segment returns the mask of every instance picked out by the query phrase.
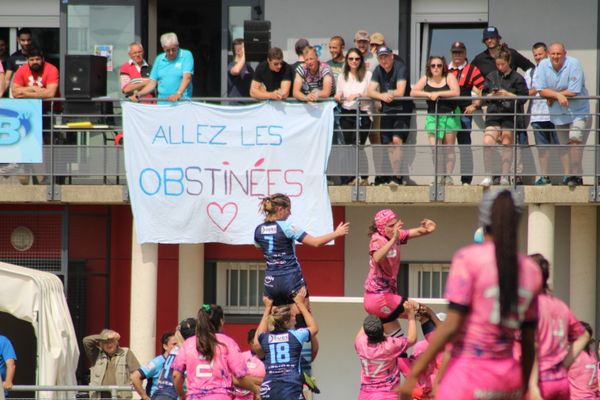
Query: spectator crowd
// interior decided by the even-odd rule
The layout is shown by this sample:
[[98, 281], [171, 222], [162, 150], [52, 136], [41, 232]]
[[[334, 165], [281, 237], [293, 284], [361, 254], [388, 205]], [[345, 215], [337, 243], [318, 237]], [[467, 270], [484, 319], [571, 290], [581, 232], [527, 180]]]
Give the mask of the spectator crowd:
[[[407, 173], [411, 150], [404, 147], [413, 129], [414, 98], [423, 98], [427, 104], [427, 115], [423, 129], [431, 145], [441, 145], [432, 155], [443, 185], [454, 184], [456, 154], [454, 145], [459, 144], [461, 184], [470, 185], [473, 179], [473, 158], [471, 135], [474, 112], [485, 109], [485, 127], [483, 133], [485, 177], [480, 181], [481, 186], [522, 184], [520, 175], [512, 183], [509, 178], [519, 173], [512, 166], [524, 164], [531, 151], [524, 146], [515, 163], [512, 144], [528, 145], [527, 129], [531, 126], [538, 149], [539, 163], [537, 185], [550, 185], [550, 164], [553, 153], [559, 155], [564, 184], [575, 186], [583, 184], [582, 145], [586, 144], [591, 125], [590, 109], [585, 81], [581, 62], [567, 55], [565, 44], [556, 42], [549, 45], [539, 42], [532, 45], [534, 63], [502, 41], [499, 29], [491, 26], [483, 30], [482, 39], [485, 49], [469, 61], [465, 44], [457, 40], [449, 45], [450, 59], [441, 54], [430, 55], [425, 66], [425, 73], [411, 88], [405, 62], [388, 47], [383, 33], [360, 30], [355, 33], [353, 44], [348, 50], [342, 36], [332, 36], [328, 45], [331, 60], [322, 61], [318, 49], [302, 38], [295, 43], [296, 60], [287, 62], [280, 47], [269, 48], [265, 60], [253, 66], [246, 58], [243, 39], [235, 39], [232, 43], [233, 59], [227, 67], [229, 97], [250, 97], [257, 100], [280, 101], [290, 99], [308, 103], [326, 99], [335, 99], [334, 144], [364, 145], [369, 138], [369, 144], [392, 145], [374, 160], [376, 169], [387, 175], [374, 177], [374, 185], [414, 185]], [[128, 48], [129, 60], [120, 66], [120, 85], [123, 95], [133, 101], [149, 101], [154, 97], [160, 105], [191, 98], [194, 58], [191, 52], [180, 47], [177, 35], [173, 32], [162, 34], [160, 41], [163, 51], [151, 65], [144, 59], [144, 46], [134, 41]], [[58, 98], [58, 70], [44, 58], [43, 52], [32, 43], [31, 30], [24, 28], [18, 32], [20, 49], [8, 57], [0, 69], [0, 96], [6, 91], [14, 98]], [[337, 183], [353, 185], [370, 185], [369, 176], [344, 177]], [[0, 172], [7, 173], [15, 169], [16, 164], [0, 164]], [[360, 148], [359, 165], [366, 163], [366, 153]], [[572, 145], [562, 147], [555, 153], [550, 149], [553, 144]], [[540, 98], [528, 102], [521, 96], [535, 96]], [[4, 42], [0, 42], [0, 50], [6, 47]]]

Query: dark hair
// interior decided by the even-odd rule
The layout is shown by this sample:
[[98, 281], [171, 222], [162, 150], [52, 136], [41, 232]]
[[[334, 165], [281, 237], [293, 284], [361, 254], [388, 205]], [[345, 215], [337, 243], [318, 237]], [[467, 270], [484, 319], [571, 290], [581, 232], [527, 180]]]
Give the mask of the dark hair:
[[283, 331], [287, 330], [287, 323], [290, 321], [292, 314], [290, 305], [282, 305], [280, 306], [273, 306], [272, 308], [271, 315], [270, 319], [272, 324], [275, 331]]
[[448, 74], [448, 66], [446, 60], [444, 56], [430, 55], [427, 61], [426, 70], [426, 76], [428, 77], [432, 77], [431, 68], [430, 69], [430, 64], [433, 59], [440, 59], [442, 63], [442, 76], [446, 77]]
[[184, 339], [188, 339], [190, 337], [194, 336], [195, 334], [197, 323], [197, 319], [195, 318], [191, 318], [191, 317], [181, 321], [179, 324], [178, 329]]
[[496, 60], [501, 59], [505, 61], [510, 65], [512, 56], [509, 48], [507, 44], [503, 43], [500, 47], [500, 49], [498, 53], [495, 57]]
[[252, 344], [253, 343], [257, 328], [252, 328], [248, 331], [247, 336], [247, 342], [248, 344]]
[[364, 61], [364, 57], [359, 49], [353, 47], [346, 52], [345, 61], [343, 69], [344, 79], [348, 81], [348, 74], [349, 76], [350, 68], [348, 62], [348, 57], [350, 53], [354, 53], [358, 55], [360, 59], [359, 64], [357, 70], [357, 81], [362, 82], [365, 76], [366, 72], [366, 66]]
[[260, 211], [265, 215], [265, 221], [275, 221], [278, 208], [289, 208], [291, 205], [291, 200], [287, 195], [279, 193], [278, 193], [262, 198], [259, 207]]
[[363, 329], [367, 337], [368, 344], [376, 344], [384, 341], [385, 339], [384, 331], [383, 326], [381, 319], [373, 315], [368, 315], [364, 320], [363, 325]]
[[44, 58], [42, 50], [34, 45], [33, 45], [28, 49], [27, 54], [27, 58], [35, 57], [39, 57]]
[[490, 231], [493, 237], [498, 275], [498, 279], [500, 307], [500, 313], [501, 317], [506, 318], [516, 309], [518, 301], [518, 273], [517, 232], [519, 217], [511, 192], [506, 189], [498, 194], [491, 207], [491, 220]]
[[533, 44], [532, 49], [544, 48], [542, 49], [547, 50], [547, 45], [543, 42], [537, 42]]
[[528, 256], [533, 259], [539, 266], [542, 273], [543, 281], [543, 293], [549, 292], [548, 282], [550, 274], [550, 266], [549, 262], [542, 254], [538, 253], [535, 253]]
[[220, 344], [216, 336], [222, 319], [223, 319], [223, 311], [221, 307], [217, 305], [211, 305], [205, 304], [198, 310], [196, 332], [196, 347], [197, 351], [211, 361], [215, 354], [216, 345]]
[[174, 336], [175, 333], [173, 331], [170, 331], [163, 333], [160, 340], [162, 345], [167, 345], [169, 341], [170, 338]]
[[336, 35], [330, 38], [330, 42], [334, 40], [336, 40], [340, 41], [342, 47], [346, 46], [345, 45], [345, 42], [343, 38], [344, 37], [338, 36], [340, 35]]
[[586, 345], [585, 351], [590, 355], [592, 355], [593, 331], [593, 330], [590, 324], [584, 321], [579, 321], [588, 333], [590, 337], [590, 339]]
[[232, 51], [236, 52], [235, 51], [235, 46], [242, 44], [242, 45], [244, 44], [244, 40], [241, 38], [237, 38], [232, 41]]
[[32, 32], [30, 28], [20, 28], [17, 33], [17, 37], [21, 37], [19, 36], [26, 34], [32, 36]]
[[281, 49], [277, 47], [272, 47], [274, 48], [270, 48], [267, 53], [267, 59], [270, 60], [283, 60], [283, 53]]

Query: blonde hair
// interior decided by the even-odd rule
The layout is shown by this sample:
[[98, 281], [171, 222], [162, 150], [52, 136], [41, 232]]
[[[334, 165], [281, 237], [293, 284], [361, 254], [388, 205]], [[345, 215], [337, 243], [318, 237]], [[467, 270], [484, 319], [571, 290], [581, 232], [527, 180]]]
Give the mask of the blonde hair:
[[286, 194], [277, 193], [269, 196], [262, 198], [259, 206], [260, 211], [265, 215], [265, 222], [269, 222], [274, 221], [277, 219], [276, 215], [279, 208], [289, 208], [291, 205], [291, 200]]
[[270, 319], [269, 321], [272, 325], [274, 330], [279, 331], [283, 330], [287, 330], [287, 324], [291, 318], [292, 312], [290, 305], [284, 305], [280, 306], [273, 306], [272, 309]]

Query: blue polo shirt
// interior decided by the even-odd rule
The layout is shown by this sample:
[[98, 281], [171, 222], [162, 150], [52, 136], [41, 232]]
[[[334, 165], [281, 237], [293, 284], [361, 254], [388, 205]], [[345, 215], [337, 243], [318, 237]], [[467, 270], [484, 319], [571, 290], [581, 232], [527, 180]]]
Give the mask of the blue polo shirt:
[[[157, 81], [157, 85], [158, 97], [165, 98], [177, 92], [183, 78], [183, 73], [188, 73], [193, 74], [194, 68], [194, 62], [192, 53], [188, 50], [180, 48], [176, 58], [172, 60], [168, 60], [165, 53], [158, 55], [155, 61], [150, 74], [150, 78]], [[182, 96], [188, 98], [192, 97], [192, 83], [190, 82]]]
[[[578, 60], [567, 55], [561, 70], [557, 71], [553, 68], [551, 61], [547, 58], [541, 61], [538, 66], [534, 78], [534, 87], [539, 90], [547, 88], [558, 91], [567, 90], [586, 98], [589, 94], [585, 86], [585, 79], [582, 67]], [[588, 99], [578, 99], [569, 96], [569, 107], [562, 107], [556, 100], [549, 108], [551, 122], [557, 125], [562, 125], [569, 124], [576, 120], [584, 119], [588, 118], [590, 110]]]
[[[6, 360], [10, 359], [17, 360], [16, 354], [12, 345], [10, 341], [7, 337], [0, 335], [0, 374], [3, 382], [6, 378], [7, 369], [6, 366]], [[7, 393], [5, 390], [5, 396]]]

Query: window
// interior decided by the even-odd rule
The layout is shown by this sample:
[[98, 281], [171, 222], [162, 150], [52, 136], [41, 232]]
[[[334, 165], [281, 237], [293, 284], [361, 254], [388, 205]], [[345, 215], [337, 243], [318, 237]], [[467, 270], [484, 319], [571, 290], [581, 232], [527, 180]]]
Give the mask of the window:
[[449, 264], [410, 264], [409, 269], [409, 297], [414, 298], [442, 298], [444, 293], [445, 285], [447, 280], [449, 269]]
[[261, 314], [263, 310], [262, 294], [265, 271], [265, 266], [264, 262], [217, 262], [217, 303], [223, 306], [225, 313], [232, 314]]
[[455, 41], [463, 41], [467, 48], [467, 55], [470, 60], [483, 50], [484, 46], [481, 41], [482, 35], [482, 29], [488, 25], [488, 0], [454, 0], [452, 1], [424, 1], [412, 2], [411, 18], [410, 47], [411, 73], [410, 82], [415, 83], [424, 72], [425, 62], [430, 54], [442, 55], [448, 58], [451, 44]]

